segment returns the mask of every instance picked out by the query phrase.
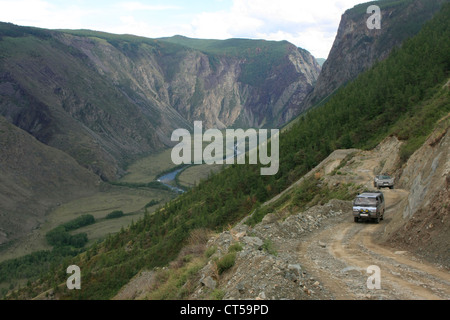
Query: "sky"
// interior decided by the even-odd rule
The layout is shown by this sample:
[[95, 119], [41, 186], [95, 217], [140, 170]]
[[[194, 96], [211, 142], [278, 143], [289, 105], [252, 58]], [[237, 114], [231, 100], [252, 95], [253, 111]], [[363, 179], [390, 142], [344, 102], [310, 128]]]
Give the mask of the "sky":
[[367, 0], [212, 0], [138, 0], [134, 1], [120, 0], [73, 0], [69, 1], [59, 0], [0, 0], [0, 21], [12, 23], [23, 26], [31, 26], [52, 29], [88, 29], [119, 34], [130, 34], [152, 38], [180, 35], [194, 38], [209, 39], [219, 39], [240, 38], [274, 40], [285, 40], [307, 50], [317, 58], [327, 58], [337, 32], [341, 16], [346, 10]]

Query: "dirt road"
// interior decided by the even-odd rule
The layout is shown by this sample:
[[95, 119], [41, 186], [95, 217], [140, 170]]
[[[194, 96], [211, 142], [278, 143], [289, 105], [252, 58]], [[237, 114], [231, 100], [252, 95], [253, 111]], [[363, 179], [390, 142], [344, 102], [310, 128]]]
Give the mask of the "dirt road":
[[[429, 300], [450, 299], [450, 273], [445, 270], [421, 261], [407, 252], [394, 250], [381, 245], [377, 242], [401, 200], [408, 195], [405, 190], [388, 190], [384, 192], [386, 198], [387, 208], [385, 219], [378, 224], [371, 222], [355, 223], [351, 215], [346, 215], [330, 219], [325, 227], [306, 236], [299, 246], [298, 253], [302, 259], [304, 267], [313, 278], [318, 280], [324, 290], [321, 298], [336, 299], [376, 299]], [[375, 274], [366, 270], [371, 266], [378, 266], [380, 273], [380, 288], [368, 289], [368, 278]], [[376, 285], [375, 280], [370, 280], [369, 284]]]
[[[223, 280], [225, 297], [231, 299], [267, 299], [362, 300], [450, 300], [450, 273], [447, 264], [433, 264], [417, 256], [418, 251], [402, 242], [389, 241], [395, 235], [401, 235], [408, 218], [405, 213], [411, 213], [411, 207], [424, 200], [422, 190], [408, 188], [407, 179], [419, 181], [418, 176], [428, 181], [434, 166], [436, 170], [436, 182], [443, 177], [444, 170], [437, 171], [437, 165], [441, 153], [445, 151], [424, 149], [430, 156], [423, 154], [413, 163], [419, 175], [411, 174], [412, 169], [408, 168], [405, 175], [396, 171], [399, 167], [399, 152], [402, 143], [394, 137], [389, 137], [373, 150], [337, 150], [306, 175], [321, 181], [317, 183], [330, 187], [349, 186], [358, 190], [374, 190], [373, 179], [375, 175], [387, 172], [397, 178], [395, 189], [382, 189], [387, 203], [383, 220], [378, 223], [369, 221], [354, 223], [351, 201], [333, 199], [324, 204], [316, 204], [297, 212], [295, 206], [290, 207], [290, 200], [294, 195], [295, 187], [301, 184], [304, 178], [300, 179], [280, 195], [262, 205], [267, 206], [280, 199], [284, 199], [284, 203], [265, 216], [263, 220], [252, 228], [245, 224], [245, 219], [228, 233], [221, 234], [214, 243], [225, 252], [228, 244], [245, 237], [262, 242], [268, 239], [273, 248], [272, 253], [247, 242], [235, 265]], [[431, 228], [432, 224], [444, 223], [445, 216], [435, 215], [432, 220], [426, 220], [426, 228]], [[437, 243], [442, 247], [432, 255], [440, 254], [449, 255], [445, 250], [446, 242], [442, 241]], [[429, 261], [445, 261], [445, 255], [443, 260], [435, 259]], [[426, 164], [430, 164], [427, 170], [423, 169]], [[421, 236], [429, 233], [424, 230]]]
[[[395, 220], [402, 211], [402, 205], [409, 195], [408, 190], [396, 189], [392, 190], [383, 189], [386, 201], [386, 208], [385, 219], [378, 224], [374, 222], [354, 223], [351, 212], [331, 219], [321, 228], [303, 237], [298, 247], [298, 255], [308, 273], [321, 284], [321, 292], [317, 292], [319, 298], [330, 299], [400, 299], [404, 300], [423, 299], [429, 300], [450, 299], [450, 273], [445, 268], [425, 262], [408, 252], [382, 245], [380, 240], [390, 224], [395, 224]], [[378, 150], [363, 152], [357, 155], [353, 164], [341, 169], [348, 174], [340, 177], [341, 182], [354, 182], [362, 185], [369, 189], [373, 189], [373, 170], [382, 163], [389, 169], [389, 162], [394, 163], [400, 145], [393, 141], [382, 146]], [[368, 289], [368, 278], [373, 275], [366, 270], [371, 266], [378, 266], [380, 273], [380, 289]]]

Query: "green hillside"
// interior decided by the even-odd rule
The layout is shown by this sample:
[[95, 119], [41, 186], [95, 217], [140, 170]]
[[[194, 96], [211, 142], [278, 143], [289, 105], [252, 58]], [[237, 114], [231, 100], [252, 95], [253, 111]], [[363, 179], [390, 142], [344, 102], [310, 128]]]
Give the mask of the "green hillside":
[[238, 221], [258, 208], [259, 204], [278, 194], [310, 170], [334, 150], [342, 148], [372, 148], [389, 135], [396, 135], [401, 139], [409, 139], [403, 152], [405, 161], [431, 131], [438, 120], [450, 112], [449, 87], [442, 87], [448, 82], [450, 66], [450, 4], [446, 4], [438, 14], [424, 26], [417, 36], [405, 42], [401, 48], [395, 51], [384, 61], [378, 63], [371, 69], [343, 88], [324, 105], [310, 111], [280, 136], [280, 170], [276, 176], [261, 176], [259, 166], [235, 165], [217, 174], [168, 204], [155, 214], [146, 216], [126, 229], [67, 262], [82, 267], [83, 290], [72, 292], [58, 286], [66, 281], [65, 265], [54, 265], [49, 273], [43, 276], [35, 283], [8, 298], [31, 298], [53, 287], [59, 298], [82, 299], [110, 299], [139, 271], [165, 265], [176, 257], [191, 232], [196, 229], [220, 230]]

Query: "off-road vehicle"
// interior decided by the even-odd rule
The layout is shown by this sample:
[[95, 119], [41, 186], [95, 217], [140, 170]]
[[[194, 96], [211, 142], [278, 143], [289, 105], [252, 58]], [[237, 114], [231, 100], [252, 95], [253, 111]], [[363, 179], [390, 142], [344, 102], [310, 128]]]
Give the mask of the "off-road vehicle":
[[394, 187], [394, 178], [386, 174], [382, 175], [378, 175], [374, 177], [374, 187], [378, 189], [382, 188], [383, 187], [388, 187], [391, 189], [395, 188]]
[[353, 203], [353, 213], [354, 221], [358, 222], [361, 220], [374, 220], [378, 223], [384, 219], [385, 207], [385, 199], [383, 193], [379, 191], [366, 191], [356, 196], [356, 197]]

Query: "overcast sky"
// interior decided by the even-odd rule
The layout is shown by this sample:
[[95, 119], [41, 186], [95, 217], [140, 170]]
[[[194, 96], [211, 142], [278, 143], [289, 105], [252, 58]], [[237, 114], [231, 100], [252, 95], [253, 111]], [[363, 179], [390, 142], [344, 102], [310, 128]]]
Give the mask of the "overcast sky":
[[242, 0], [138, 0], [134, 1], [120, 0], [73, 0], [69, 1], [57, 0], [0, 0], [0, 21], [26, 26], [33, 26], [54, 29], [89, 29], [121, 34], [131, 34], [154, 38], [176, 35], [177, 34], [195, 38], [223, 39], [234, 38], [242, 38], [276, 40], [286, 40], [309, 51], [317, 58], [326, 58], [332, 46], [339, 24], [342, 13], [357, 4], [367, 2], [367, 0]]

